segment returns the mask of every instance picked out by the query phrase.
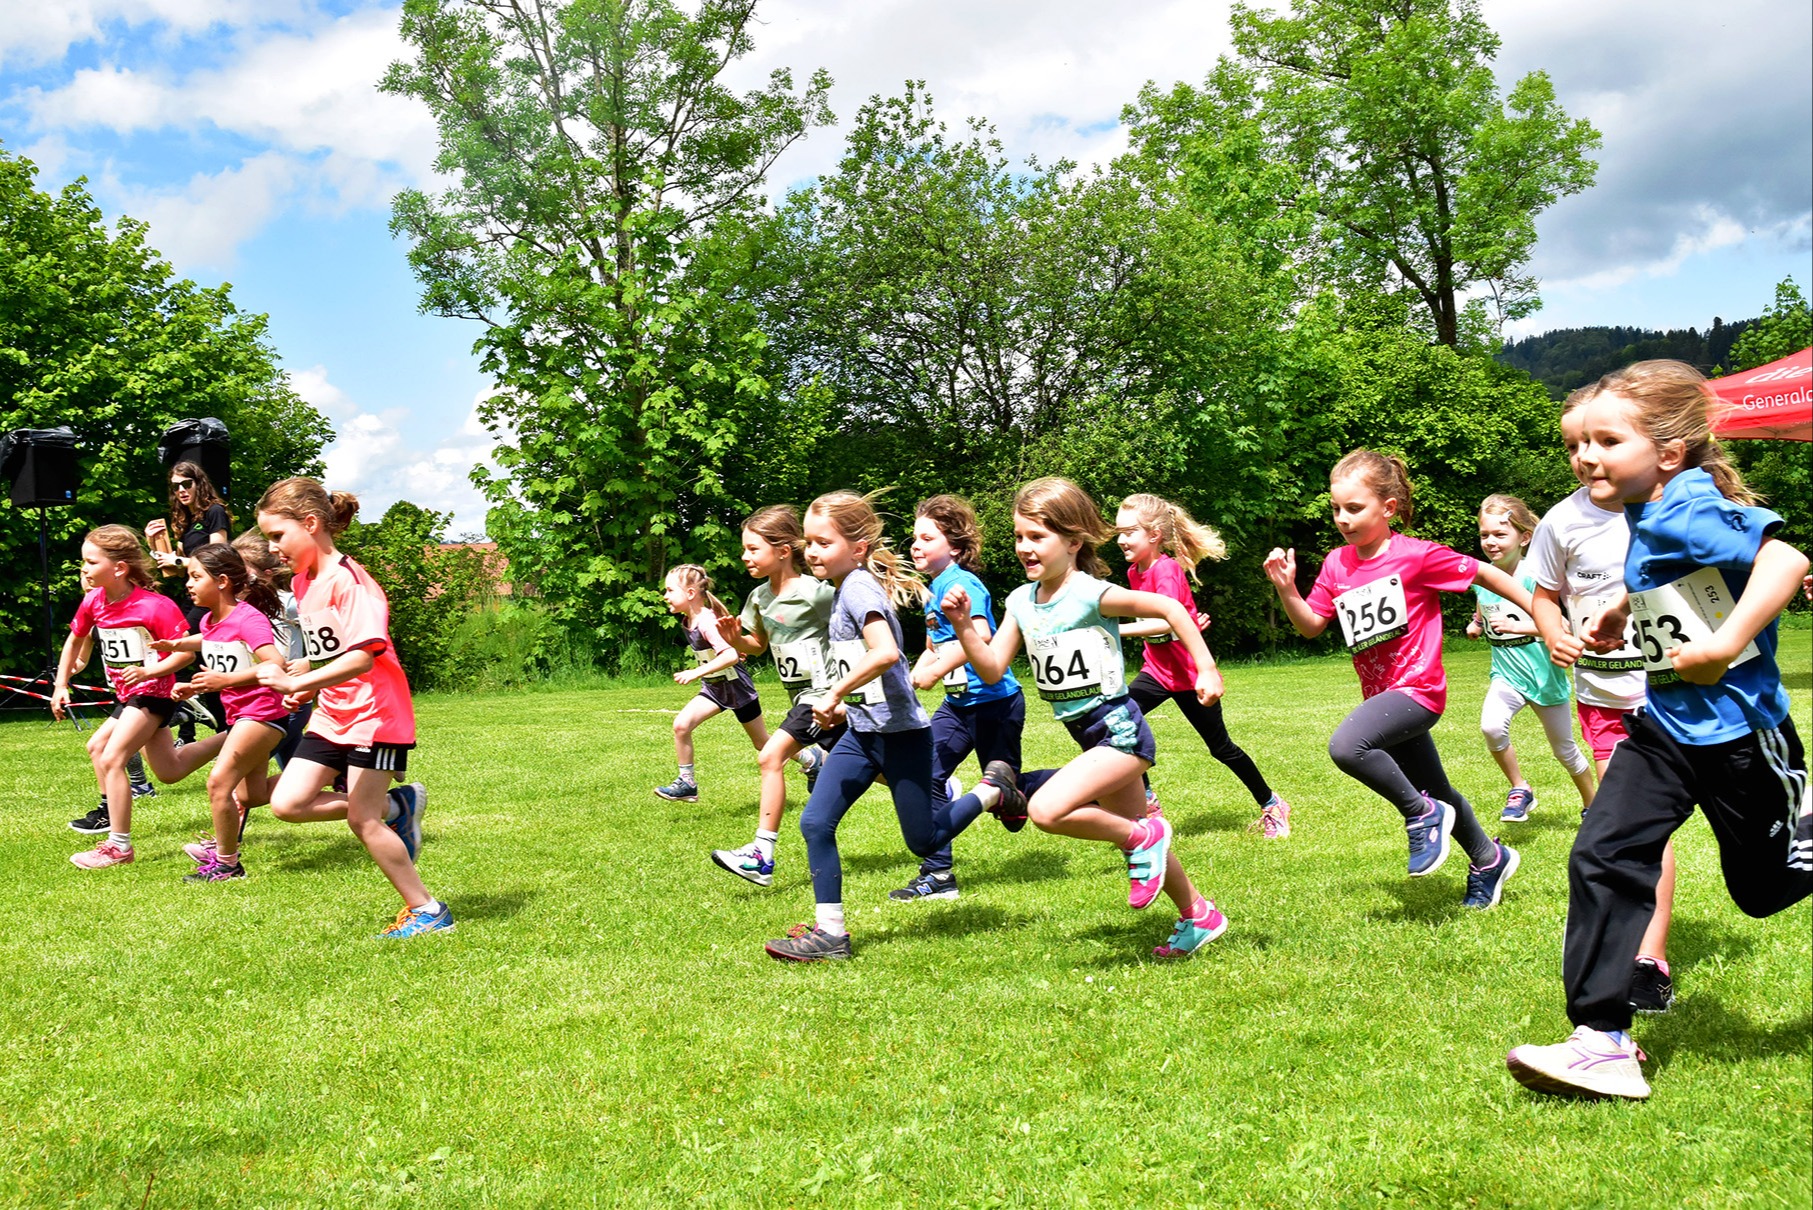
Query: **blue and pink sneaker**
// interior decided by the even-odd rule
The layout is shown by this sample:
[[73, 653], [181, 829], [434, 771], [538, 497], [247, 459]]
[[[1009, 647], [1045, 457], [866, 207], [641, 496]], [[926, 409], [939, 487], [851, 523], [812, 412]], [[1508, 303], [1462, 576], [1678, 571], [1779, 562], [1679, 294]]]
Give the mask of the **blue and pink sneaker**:
[[1168, 941], [1152, 950], [1155, 957], [1168, 959], [1187, 957], [1202, 946], [1220, 937], [1230, 927], [1227, 918], [1211, 901], [1203, 900], [1203, 910], [1195, 917], [1178, 919]]
[[1160, 815], [1146, 819], [1135, 825], [1136, 846], [1126, 853], [1129, 882], [1129, 906], [1135, 910], [1144, 909], [1159, 895], [1164, 885], [1166, 864], [1172, 837], [1172, 827], [1169, 821]]

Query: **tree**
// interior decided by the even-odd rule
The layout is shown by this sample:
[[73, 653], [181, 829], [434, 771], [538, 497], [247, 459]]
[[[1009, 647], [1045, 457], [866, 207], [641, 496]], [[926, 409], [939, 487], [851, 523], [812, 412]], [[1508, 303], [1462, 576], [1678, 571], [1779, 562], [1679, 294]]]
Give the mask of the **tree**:
[[[1229, 103], [1259, 100], [1255, 115], [1271, 153], [1296, 170], [1304, 201], [1321, 220], [1322, 250], [1304, 265], [1332, 284], [1354, 282], [1371, 287], [1401, 284], [1421, 299], [1433, 337], [1450, 347], [1487, 336], [1496, 321], [1530, 315], [1540, 306], [1536, 281], [1523, 271], [1535, 244], [1535, 216], [1558, 199], [1591, 186], [1598, 166], [1588, 156], [1601, 142], [1593, 126], [1563, 113], [1546, 73], [1534, 71], [1517, 82], [1502, 102], [1490, 65], [1500, 43], [1471, 0], [1294, 0], [1288, 17], [1236, 3], [1232, 19], [1234, 42], [1245, 69], [1257, 76], [1257, 89], [1237, 88]], [[1489, 319], [1482, 299], [1466, 301], [1475, 290], [1487, 292], [1497, 315]]]
[[663, 615], [658, 585], [669, 564], [721, 546], [742, 506], [725, 485], [725, 466], [770, 395], [754, 314], [716, 274], [724, 262], [696, 254], [715, 226], [755, 212], [767, 167], [810, 127], [830, 121], [822, 70], [797, 92], [789, 72], [777, 70], [764, 88], [736, 94], [720, 78], [728, 65], [750, 51], [755, 0], [705, 0], [687, 11], [671, 0], [405, 0], [401, 31], [414, 56], [391, 66], [382, 87], [426, 103], [440, 128], [438, 168], [456, 182], [437, 196], [409, 190], [395, 200], [392, 228], [408, 238], [425, 310], [483, 323], [477, 346], [500, 388], [481, 413], [500, 445], [501, 476], [474, 475], [494, 505], [487, 523], [519, 579], [533, 584], [550, 604], [616, 638], [627, 637]]
[[[1735, 460], [1746, 480], [1785, 520], [1778, 537], [1804, 551], [1813, 546], [1813, 472], [1804, 444], [1767, 440], [1740, 440], [1729, 443]], [[1776, 285], [1774, 304], [1748, 327], [1729, 351], [1730, 368], [1714, 370], [1715, 376], [1752, 369], [1813, 346], [1813, 309], [1791, 277]]]
[[489, 570], [481, 553], [468, 547], [442, 548], [451, 515], [426, 510], [408, 501], [397, 501], [377, 523], [354, 522], [336, 544], [367, 568], [384, 589], [389, 602], [389, 623], [399, 659], [413, 686], [421, 690], [440, 686], [453, 632], [489, 587]]
[[[80, 179], [53, 196], [35, 188], [36, 166], [0, 148], [0, 431], [67, 425], [76, 431], [83, 485], [73, 506], [47, 509], [55, 612], [66, 619], [79, 595], [73, 570], [80, 535], [112, 521], [138, 528], [167, 511], [168, 489], [154, 450], [161, 433], [178, 420], [212, 414], [225, 422], [233, 439], [233, 509], [238, 524], [250, 526], [250, 508], [266, 484], [289, 475], [321, 473], [320, 451], [333, 434], [327, 420], [290, 390], [267, 338], [267, 318], [238, 312], [225, 285], [210, 290], [176, 278], [170, 265], [146, 244], [146, 225], [122, 216], [112, 230]], [[37, 518], [19, 509], [0, 510], [0, 661], [17, 668], [39, 645]]]

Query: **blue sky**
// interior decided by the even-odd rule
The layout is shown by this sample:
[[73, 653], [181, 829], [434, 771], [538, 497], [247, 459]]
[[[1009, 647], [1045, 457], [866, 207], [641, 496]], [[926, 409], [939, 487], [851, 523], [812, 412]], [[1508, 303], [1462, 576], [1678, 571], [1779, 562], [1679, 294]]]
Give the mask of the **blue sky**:
[[[473, 410], [487, 386], [471, 353], [472, 325], [420, 315], [403, 248], [387, 236], [388, 201], [400, 187], [432, 184], [433, 129], [424, 111], [374, 89], [385, 64], [400, 56], [395, 4], [336, 0], [19, 0], [0, 24], [0, 142], [40, 164], [39, 187], [53, 189], [82, 174], [106, 212], [141, 217], [180, 272], [204, 283], [229, 281], [242, 308], [269, 313], [273, 340], [298, 389], [332, 418], [341, 437], [328, 451], [330, 485], [359, 491], [372, 517], [399, 497], [455, 513], [458, 531], [482, 529], [483, 509], [466, 473], [491, 447]], [[1547, 306], [1511, 334], [1604, 322], [1679, 328], [1758, 314], [1784, 275], [1807, 285], [1813, 256], [1813, 16], [1805, 2], [1734, 0], [1715, 8], [1693, 1], [1486, 0], [1485, 16], [1505, 40], [1497, 62], [1501, 87], [1533, 68], [1548, 71], [1569, 114], [1590, 118], [1605, 136], [1598, 186], [1543, 215], [1535, 263]], [[1199, 80], [1227, 44], [1227, 6], [1219, 0], [1130, 0], [1112, 12], [1074, 0], [864, 0], [767, 0], [756, 53], [734, 70], [752, 85], [775, 66], [826, 67], [837, 81], [832, 107], [846, 121], [866, 97], [923, 78], [948, 122], [974, 113], [993, 120], [1010, 154], [1104, 162], [1125, 145], [1116, 116], [1144, 81]], [[825, 129], [792, 149], [777, 167], [772, 193], [830, 168], [840, 152], [840, 134]]]

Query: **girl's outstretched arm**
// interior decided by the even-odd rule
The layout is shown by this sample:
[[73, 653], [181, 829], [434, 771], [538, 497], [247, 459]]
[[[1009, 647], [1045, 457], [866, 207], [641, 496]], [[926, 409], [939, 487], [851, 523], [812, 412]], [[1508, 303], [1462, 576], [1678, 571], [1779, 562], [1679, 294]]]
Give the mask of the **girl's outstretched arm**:
[[1492, 564], [1480, 560], [1474, 583], [1483, 586], [1497, 595], [1511, 602], [1524, 612], [1533, 616], [1533, 605], [1532, 598], [1519, 581]]
[[1154, 618], [1162, 620], [1189, 652], [1197, 668], [1196, 696], [1203, 705], [1211, 705], [1221, 697], [1224, 691], [1220, 673], [1199, 631], [1194, 627], [1191, 615], [1176, 599], [1158, 594], [1111, 587], [1102, 594], [1098, 607], [1105, 616]]
[[940, 603], [941, 610], [950, 622], [958, 640], [962, 643], [966, 661], [984, 682], [995, 685], [1004, 677], [1020, 647], [1020, 632], [1011, 615], [1005, 616], [1000, 627], [990, 636], [976, 627], [971, 611], [973, 602], [965, 589], [957, 587], [950, 590]]
[[1282, 605], [1293, 626], [1303, 638], [1316, 638], [1326, 630], [1330, 620], [1312, 611], [1302, 597], [1295, 584], [1296, 560], [1294, 549], [1273, 548], [1264, 561], [1264, 570], [1273, 584]]

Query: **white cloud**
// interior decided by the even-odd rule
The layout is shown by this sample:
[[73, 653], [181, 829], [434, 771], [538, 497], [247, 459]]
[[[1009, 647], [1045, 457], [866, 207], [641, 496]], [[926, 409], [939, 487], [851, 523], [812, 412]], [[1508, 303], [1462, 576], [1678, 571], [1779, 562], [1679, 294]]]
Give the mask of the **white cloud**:
[[57, 61], [73, 46], [102, 38], [108, 26], [124, 26], [140, 34], [160, 34], [165, 37], [202, 32], [220, 23], [284, 18], [304, 7], [296, 0], [24, 0], [17, 0], [7, 6], [6, 20], [0, 23], [0, 64]]
[[223, 269], [230, 267], [240, 243], [258, 233], [277, 212], [305, 174], [305, 166], [296, 159], [273, 151], [261, 153], [217, 174], [197, 174], [180, 188], [167, 190], [148, 189], [123, 183], [109, 169], [99, 184], [125, 214], [144, 221], [150, 226], [150, 242], [174, 263], [189, 269], [201, 266]]
[[448, 530], [453, 536], [483, 532], [488, 504], [469, 479], [475, 464], [491, 465], [495, 442], [479, 418], [479, 406], [492, 392], [483, 389], [473, 399], [461, 427], [424, 449], [407, 441], [404, 434], [418, 432], [408, 408], [369, 412], [330, 380], [325, 366], [316, 366], [290, 373], [291, 387], [305, 400], [327, 415], [336, 428], [336, 439], [324, 450], [325, 479], [330, 489], [351, 491], [360, 497], [362, 517], [373, 522], [398, 500], [406, 500], [430, 510], [454, 515]]

